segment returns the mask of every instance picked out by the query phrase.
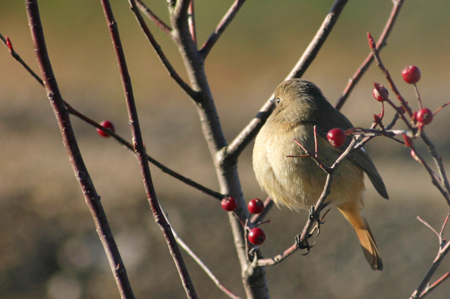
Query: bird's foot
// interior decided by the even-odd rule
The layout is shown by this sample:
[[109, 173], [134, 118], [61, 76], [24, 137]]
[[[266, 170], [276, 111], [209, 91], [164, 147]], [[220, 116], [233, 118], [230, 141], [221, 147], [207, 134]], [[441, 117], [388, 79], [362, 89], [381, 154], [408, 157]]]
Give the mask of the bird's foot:
[[299, 249], [303, 249], [307, 251], [304, 253], [302, 253], [302, 255], [306, 255], [309, 254], [310, 250], [314, 245], [310, 245], [308, 241], [308, 239], [302, 240], [300, 235], [297, 235], [295, 239], [296, 244]]

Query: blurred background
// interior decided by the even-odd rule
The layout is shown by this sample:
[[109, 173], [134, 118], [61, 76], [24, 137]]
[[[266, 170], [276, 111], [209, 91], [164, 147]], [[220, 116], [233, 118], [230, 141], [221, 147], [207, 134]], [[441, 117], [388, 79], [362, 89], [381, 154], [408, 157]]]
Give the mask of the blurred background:
[[[6, 47], [0, 47], [0, 233], [0, 297], [10, 299], [47, 298], [55, 299], [120, 298], [90, 214], [72, 170], [44, 89], [10, 56]], [[373, 272], [365, 261], [353, 229], [335, 209], [330, 212], [310, 255], [296, 254], [280, 265], [266, 269], [271, 298], [408, 298], [419, 283], [437, 253], [439, 239], [416, 219], [418, 215], [438, 230], [450, 210], [421, 165], [411, 159], [408, 149], [387, 139], [377, 138], [366, 146], [386, 183], [391, 200], [383, 200], [367, 182], [366, 213], [383, 256], [385, 271]], [[304, 1], [279, 0], [275, 1], [248, 1], [213, 49], [206, 62], [207, 74], [227, 140], [231, 141], [251, 119], [293, 67], [316, 32], [333, 3], [329, 0]], [[137, 161], [132, 154], [113, 140], [99, 137], [93, 128], [72, 117], [83, 156], [104, 206], [137, 298], [186, 298], [160, 230], [153, 220], [145, 195]], [[99, 1], [68, 0], [39, 2], [50, 57], [64, 100], [98, 122], [107, 119], [114, 123], [119, 134], [130, 140], [125, 102], [110, 37]], [[112, 4], [127, 57], [148, 153], [174, 170], [213, 189], [218, 190], [215, 173], [193, 104], [168, 75], [139, 28], [125, 0], [112, 0]], [[418, 85], [424, 105], [432, 110], [449, 101], [450, 4], [443, 0], [407, 0], [381, 57], [405, 98], [417, 108], [413, 87], [402, 81], [400, 71], [410, 63], [419, 66], [423, 75]], [[152, 166], [157, 194], [175, 229], [227, 287], [240, 296], [244, 296], [238, 263], [226, 214], [217, 201], [173, 179]], [[366, 31], [378, 39], [392, 8], [391, 0], [375, 1], [350, 1], [322, 50], [304, 76], [318, 85], [332, 104], [336, 103], [349, 79], [369, 53]], [[0, 1], [0, 33], [10, 37], [16, 51], [38, 72], [24, 5], [21, 1]], [[264, 257], [276, 255], [291, 245], [305, 223], [308, 214], [274, 208], [269, 217], [272, 222], [263, 226], [268, 238], [261, 248]], [[369, 127], [380, 106], [372, 97], [373, 82], [386, 83], [380, 70], [372, 66], [352, 94], [342, 111], [356, 126]], [[213, 1], [197, 0], [195, 4], [199, 45], [203, 44], [233, 1]], [[450, 108], [445, 108], [426, 129], [449, 168], [450, 148]], [[252, 143], [240, 157], [239, 170], [246, 201], [256, 197], [265, 198], [255, 180], [251, 164]], [[185, 258], [200, 298], [227, 298], [185, 253]], [[150, 23], [156, 38], [182, 77], [186, 77], [177, 49], [166, 35]], [[168, 21], [165, 1], [146, 1], [163, 20]], [[450, 282], [445, 282], [429, 298], [448, 298]], [[450, 265], [447, 258], [436, 275], [442, 275]], [[419, 148], [431, 163], [424, 147]], [[394, 114], [388, 108], [387, 121]]]

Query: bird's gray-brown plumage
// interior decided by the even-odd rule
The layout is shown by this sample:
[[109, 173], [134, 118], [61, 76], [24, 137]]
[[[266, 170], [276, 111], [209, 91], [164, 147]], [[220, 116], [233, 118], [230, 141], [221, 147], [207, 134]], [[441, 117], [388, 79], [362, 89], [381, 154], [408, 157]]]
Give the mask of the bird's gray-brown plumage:
[[[349, 129], [353, 127], [349, 120], [326, 100], [319, 89], [313, 83], [300, 79], [293, 79], [281, 83], [277, 88], [275, 94], [276, 107], [256, 137], [253, 155], [253, 166], [257, 180], [261, 187], [274, 201], [278, 205], [284, 205], [292, 209], [308, 209], [315, 204], [323, 190], [326, 177], [325, 173], [310, 157], [287, 157], [304, 155], [303, 150], [294, 142], [294, 138], [311, 153], [314, 153], [315, 144], [313, 127], [316, 126], [318, 141], [318, 159], [330, 167], [350, 142], [350, 136], [341, 148], [333, 148], [326, 139], [327, 132], [334, 128]], [[381, 196], [387, 199], [388, 195], [382, 179], [365, 149], [360, 148], [349, 155], [339, 166], [336, 170], [331, 189], [326, 201], [335, 205], [355, 229], [366, 257], [372, 268], [381, 270], [383, 266], [379, 251], [363, 213], [363, 194], [365, 189], [363, 179], [363, 172], [366, 172], [373, 185]]]

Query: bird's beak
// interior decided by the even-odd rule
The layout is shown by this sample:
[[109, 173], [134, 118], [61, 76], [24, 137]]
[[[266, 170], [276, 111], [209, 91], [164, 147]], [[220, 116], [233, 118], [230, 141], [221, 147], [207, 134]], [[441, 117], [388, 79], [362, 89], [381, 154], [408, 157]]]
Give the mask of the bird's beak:
[[276, 103], [275, 98], [271, 98], [273, 99], [270, 100], [268, 101], [274, 104]]

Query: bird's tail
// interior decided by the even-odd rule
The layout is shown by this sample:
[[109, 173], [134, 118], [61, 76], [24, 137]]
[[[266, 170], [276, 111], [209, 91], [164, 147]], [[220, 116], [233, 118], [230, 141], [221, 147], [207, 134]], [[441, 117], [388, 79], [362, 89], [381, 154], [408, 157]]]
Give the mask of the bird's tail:
[[361, 245], [365, 256], [370, 265], [373, 270], [383, 270], [383, 265], [379, 250], [373, 235], [367, 222], [364, 217], [361, 204], [359, 202], [356, 205], [353, 203], [342, 205], [338, 207], [339, 210], [355, 229]]

